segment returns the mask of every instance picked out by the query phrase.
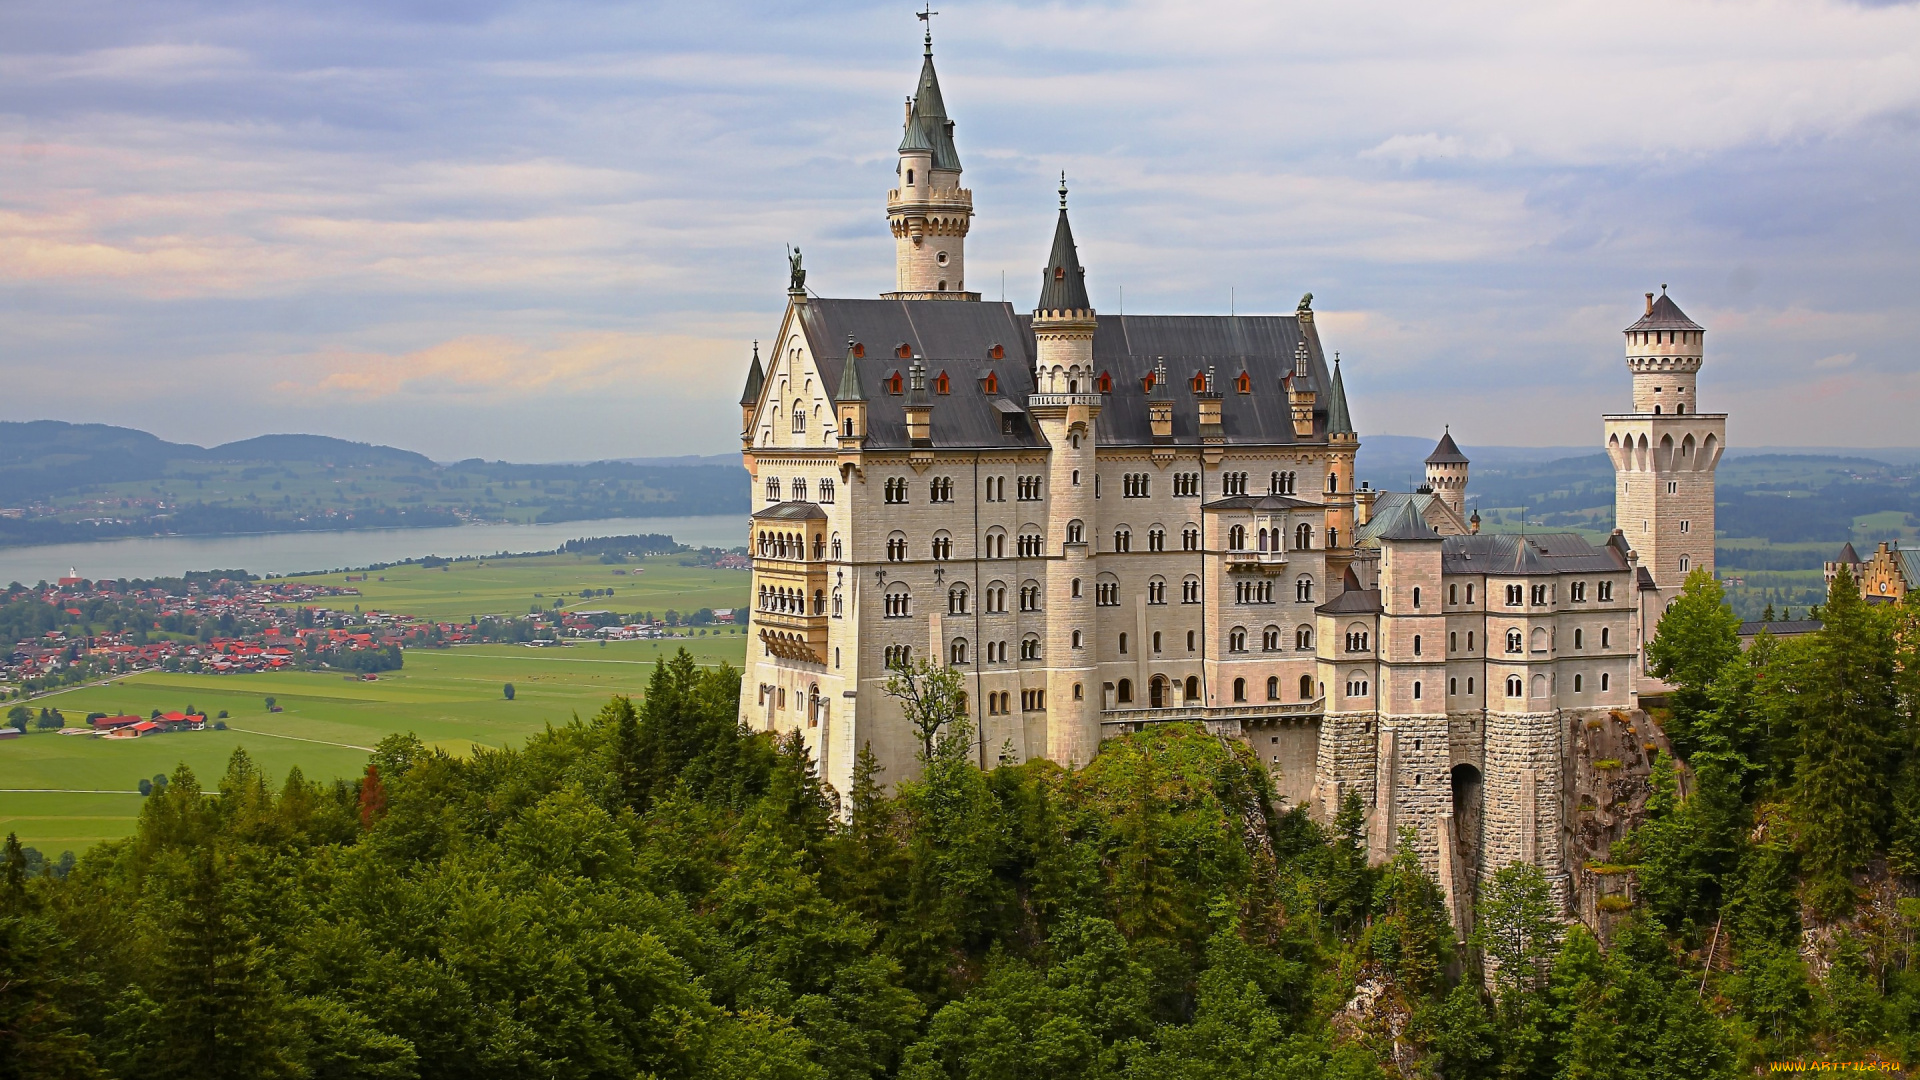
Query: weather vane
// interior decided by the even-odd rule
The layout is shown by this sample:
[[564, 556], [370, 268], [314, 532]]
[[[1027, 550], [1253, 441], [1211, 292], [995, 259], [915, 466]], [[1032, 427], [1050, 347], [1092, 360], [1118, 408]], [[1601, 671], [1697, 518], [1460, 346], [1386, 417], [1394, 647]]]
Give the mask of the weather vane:
[[925, 43], [929, 51], [931, 46], [931, 16], [939, 14], [939, 12], [932, 10], [928, 2], [922, 11], [915, 13], [916, 17], [926, 25]]

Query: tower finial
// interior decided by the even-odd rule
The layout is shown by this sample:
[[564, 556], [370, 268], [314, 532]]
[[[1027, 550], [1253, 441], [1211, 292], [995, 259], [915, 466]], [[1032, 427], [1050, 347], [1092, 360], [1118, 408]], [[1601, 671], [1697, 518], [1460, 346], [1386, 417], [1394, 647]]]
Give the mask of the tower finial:
[[1061, 171], [1060, 178], [1060, 186], [1058, 190], [1061, 208], [1065, 209], [1067, 205], [1067, 200], [1068, 190], [1064, 170]]
[[917, 18], [926, 24], [924, 43], [926, 56], [931, 57], [931, 17], [940, 13], [936, 11], [932, 11], [929, 2], [922, 11], [915, 13]]

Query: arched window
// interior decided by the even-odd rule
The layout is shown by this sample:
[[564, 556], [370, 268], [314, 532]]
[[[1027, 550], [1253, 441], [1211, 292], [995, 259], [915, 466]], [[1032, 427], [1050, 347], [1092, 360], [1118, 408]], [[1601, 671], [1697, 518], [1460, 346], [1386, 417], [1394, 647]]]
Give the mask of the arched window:
[[889, 586], [883, 596], [883, 615], [888, 618], [906, 618], [910, 616], [910, 592], [907, 586], [901, 582]]
[[795, 478], [791, 481], [792, 495], [792, 499], [799, 501], [804, 501], [807, 497], [807, 481], [803, 478]]
[[1028, 635], [1021, 641], [1020, 660], [1037, 660], [1041, 658], [1041, 644], [1039, 638], [1035, 635]]
[[1075, 649], [1083, 648], [1083, 644], [1082, 631], [1075, 629], [1071, 635], [1071, 647]]
[[1234, 627], [1229, 633], [1229, 652], [1246, 652], [1246, 630], [1242, 627]]
[[843, 557], [843, 549], [841, 539], [836, 532], [833, 536], [831, 542], [831, 558], [835, 561], [840, 561]]
[[1278, 701], [1280, 696], [1279, 689], [1279, 680], [1277, 676], [1271, 676], [1267, 679], [1266, 692], [1268, 701]]
[[776, 502], [781, 500], [781, 484], [778, 478], [774, 477], [769, 477], [766, 481], [766, 500]]
[[1279, 651], [1280, 647], [1280, 629], [1276, 626], [1267, 626], [1263, 632], [1263, 650], [1269, 652]]
[[1185, 679], [1184, 694], [1184, 700], [1188, 703], [1196, 702], [1201, 698], [1200, 682], [1197, 676], [1189, 676]]
[[1603, 692], [1609, 690], [1610, 676], [1608, 673], [1602, 673], [1600, 677], [1600, 690]]
[[1314, 583], [1311, 575], [1301, 575], [1296, 582], [1296, 602], [1311, 602], [1313, 598]]
[[1229, 531], [1229, 549], [1237, 551], [1246, 549], [1246, 530], [1243, 525], [1235, 524]]
[[950, 645], [950, 665], [956, 666], [968, 664], [968, 641], [963, 638], [955, 638]]
[[1200, 547], [1200, 533], [1198, 527], [1192, 524], [1187, 524], [1182, 531], [1182, 551], [1198, 551]]
[[1312, 546], [1312, 525], [1302, 523], [1295, 529], [1295, 550], [1310, 550]]
[[887, 560], [891, 562], [905, 561], [906, 556], [906, 538], [903, 532], [894, 532], [887, 538]]
[[969, 591], [966, 585], [960, 584], [952, 588], [949, 593], [949, 614], [968, 614]]
[[1518, 675], [1510, 675], [1506, 680], [1506, 695], [1509, 697], [1520, 697], [1522, 694], [1522, 681]]
[[1133, 685], [1131, 680], [1123, 678], [1118, 681], [1116, 688], [1116, 701], [1121, 704], [1130, 704], [1133, 700]]
[[1118, 635], [1118, 650], [1120, 654], [1128, 654], [1128, 637], [1127, 633], [1123, 632]]
[[1131, 552], [1131, 535], [1129, 527], [1123, 526], [1116, 529], [1114, 536], [1114, 545], [1113, 550], [1118, 553]]
[[1257, 541], [1258, 551], [1265, 552], [1269, 550], [1269, 535], [1267, 529], [1263, 528], [1258, 530]]
[[1160, 675], [1154, 675], [1149, 683], [1149, 706], [1156, 709], [1168, 707], [1168, 684], [1166, 678]]
[[1311, 701], [1314, 696], [1314, 681], [1312, 675], [1301, 675], [1299, 682], [1299, 695], [1301, 701]]
[[1420, 587], [1414, 586], [1411, 591], [1412, 608], [1417, 609], [1421, 607], [1422, 591]]
[[1518, 628], [1508, 630], [1506, 637], [1506, 651], [1511, 654], [1517, 654], [1523, 652], [1523, 634]]
[[1412, 639], [1412, 651], [1415, 656], [1422, 656], [1422, 635], [1415, 634]]
[[803, 401], [795, 400], [792, 412], [792, 432], [797, 433], [804, 433], [806, 429], [806, 413]]
[[933, 559], [937, 561], [945, 561], [951, 558], [952, 550], [952, 540], [950, 534], [943, 530], [936, 533], [931, 541], [931, 554]]
[[1331, 494], [1338, 493], [1338, 479], [1336, 473], [1329, 473], [1327, 479], [1326, 491]]
[[1295, 637], [1295, 649], [1303, 651], [1313, 649], [1313, 631], [1311, 627], [1303, 624], [1296, 628]]
[[1683, 574], [1689, 573], [1691, 564], [1689, 555], [1682, 554], [1679, 559], [1679, 571]]
[[1078, 519], [1068, 522], [1066, 543], [1075, 544], [1084, 543], [1084, 525]]
[[1243, 678], [1235, 678], [1233, 685], [1233, 700], [1236, 702], [1246, 702], [1246, 680]]
[[1167, 601], [1167, 584], [1164, 578], [1156, 576], [1149, 580], [1147, 590], [1147, 604], [1152, 605], [1165, 605]]
[[1543, 698], [1547, 696], [1549, 685], [1548, 677], [1544, 674], [1535, 674], [1532, 678], [1531, 689], [1533, 698]]
[[1573, 693], [1582, 693], [1584, 689], [1583, 684], [1583, 675], [1576, 673], [1573, 677]]

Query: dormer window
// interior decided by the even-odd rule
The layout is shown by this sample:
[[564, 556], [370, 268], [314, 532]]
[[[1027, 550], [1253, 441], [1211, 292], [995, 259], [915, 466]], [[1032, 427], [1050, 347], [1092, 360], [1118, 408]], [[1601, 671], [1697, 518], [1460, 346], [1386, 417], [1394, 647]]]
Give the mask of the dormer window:
[[1252, 381], [1249, 374], [1243, 371], [1238, 377], [1236, 381], [1236, 386], [1238, 394], [1247, 395], [1251, 394], [1252, 388]]
[[855, 342], [852, 348], [852, 353], [855, 358], [865, 358], [865, 350], [864, 343]]
[[994, 360], [1000, 360], [1005, 358], [1005, 350], [1002, 345], [996, 343], [991, 346], [988, 351], [988, 358]]
[[1056, 266], [1054, 269], [1054, 279], [1057, 281], [1063, 281], [1065, 277], [1065, 271], [1063, 266]]
[[896, 348], [896, 358], [901, 359], [911, 359], [914, 355], [912, 347], [909, 343], [901, 343]]
[[988, 394], [994, 394], [998, 393], [997, 373], [990, 371], [982, 383], [983, 391]]
[[1098, 388], [1100, 393], [1105, 394], [1111, 394], [1113, 381], [1109, 372], [1103, 371], [1098, 379]]
[[1191, 386], [1194, 393], [1201, 393], [1205, 391], [1205, 374], [1197, 371], [1192, 378]]
[[1151, 393], [1156, 383], [1155, 375], [1150, 371], [1142, 380], [1143, 388], [1143, 392]]
[[886, 383], [889, 393], [896, 396], [902, 394], [904, 390], [904, 381], [900, 373], [896, 370], [887, 378]]
[[948, 395], [950, 392], [950, 382], [946, 372], [942, 371], [936, 377], [934, 381], [934, 388], [936, 393], [940, 395]]

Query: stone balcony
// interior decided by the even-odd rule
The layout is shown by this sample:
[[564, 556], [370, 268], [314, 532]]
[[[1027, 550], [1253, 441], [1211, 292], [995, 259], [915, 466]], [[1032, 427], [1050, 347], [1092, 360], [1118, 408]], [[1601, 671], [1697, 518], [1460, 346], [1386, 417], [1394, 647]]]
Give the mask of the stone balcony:
[[1106, 709], [1101, 712], [1102, 738], [1108, 738], [1143, 729], [1148, 724], [1179, 722], [1197, 722], [1206, 724], [1211, 734], [1237, 736], [1251, 723], [1268, 720], [1317, 718], [1325, 712], [1325, 697], [1293, 703], [1273, 702], [1210, 707], [1197, 704], [1155, 708], [1122, 708]]
[[1228, 571], [1243, 571], [1276, 574], [1284, 572], [1288, 566], [1288, 551], [1262, 551], [1244, 550], [1226, 552], [1224, 558]]

